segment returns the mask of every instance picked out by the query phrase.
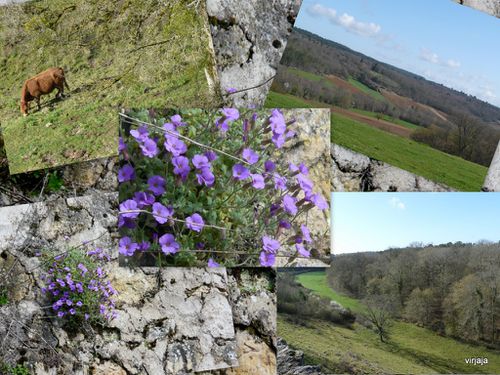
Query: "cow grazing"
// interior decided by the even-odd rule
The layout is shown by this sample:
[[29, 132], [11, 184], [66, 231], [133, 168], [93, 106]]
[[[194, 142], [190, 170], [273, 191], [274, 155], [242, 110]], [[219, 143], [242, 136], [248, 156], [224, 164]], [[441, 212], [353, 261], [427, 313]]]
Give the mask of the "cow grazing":
[[25, 116], [27, 116], [29, 108], [29, 102], [35, 100], [40, 111], [40, 96], [48, 94], [52, 92], [56, 87], [58, 91], [55, 98], [61, 98], [64, 94], [64, 85], [69, 90], [65, 77], [63, 68], [58, 67], [52, 67], [25, 81], [22, 88], [21, 99], [21, 113]]

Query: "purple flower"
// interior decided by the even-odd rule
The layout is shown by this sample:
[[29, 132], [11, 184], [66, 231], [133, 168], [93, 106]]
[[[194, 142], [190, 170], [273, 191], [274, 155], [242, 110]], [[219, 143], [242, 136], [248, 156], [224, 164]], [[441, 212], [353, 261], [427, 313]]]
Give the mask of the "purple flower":
[[204, 155], [194, 155], [192, 159], [192, 162], [195, 167], [195, 168], [200, 169], [206, 168], [210, 168], [210, 164], [208, 158]]
[[72, 306], [73, 302], [69, 299], [67, 300], [66, 301], [66, 305], [68, 306]]
[[166, 150], [170, 152], [173, 156], [179, 156], [187, 152], [187, 147], [185, 143], [181, 140], [178, 139], [174, 137], [167, 137], [166, 141], [164, 143]]
[[266, 267], [272, 267], [274, 264], [276, 259], [274, 254], [263, 251], [260, 254], [259, 259], [261, 266]]
[[145, 192], [136, 192], [134, 195], [134, 200], [136, 201], [138, 209], [142, 209], [143, 207], [152, 205], [155, 201], [155, 197], [152, 195]]
[[124, 227], [131, 229], [132, 229], [136, 228], [137, 224], [134, 220], [134, 219], [128, 217], [124, 217], [121, 215], [119, 215], [118, 220], [118, 226], [119, 228]]
[[268, 160], [264, 163], [265, 171], [269, 173], [274, 171], [276, 167], [275, 163], [270, 160]]
[[81, 301], [77, 301], [76, 306], [80, 307], [84, 305], [83, 304]]
[[273, 133], [279, 135], [285, 133], [286, 129], [286, 123], [283, 115], [278, 109], [274, 109], [272, 110], [272, 114], [269, 119], [269, 120]]
[[272, 137], [272, 141], [279, 150], [284, 144], [285, 142], [285, 136], [282, 134], [278, 134], [274, 133]]
[[328, 209], [328, 204], [327, 202], [321, 194], [313, 194], [310, 199], [312, 203], [316, 205], [316, 207], [322, 210], [324, 210]]
[[280, 220], [279, 225], [280, 228], [289, 229], [291, 228], [291, 224], [287, 221], [283, 220]]
[[230, 121], [231, 122], [237, 120], [239, 117], [239, 111], [235, 108], [223, 108], [222, 111], [223, 117], [216, 120], [216, 127], [220, 129], [221, 131], [226, 132], [229, 128], [228, 126]]
[[186, 157], [182, 156], [178, 156], [173, 158], [172, 159], [172, 163], [174, 166], [174, 174], [179, 175], [183, 181], [185, 181], [191, 169], [189, 165], [189, 159]]
[[140, 143], [144, 142], [148, 137], [149, 136], [148, 131], [146, 126], [142, 126], [135, 130], [135, 129], [130, 131], [130, 135], [131, 135]]
[[238, 90], [234, 88], [227, 88], [226, 91], [228, 94], [231, 94], [236, 92]]
[[120, 135], [119, 140], [118, 151], [121, 152], [125, 150], [126, 150], [127, 147], [123, 140], [123, 139]]
[[250, 177], [250, 173], [248, 169], [241, 164], [235, 164], [232, 169], [233, 173], [233, 177], [237, 180], [243, 180], [249, 177]]
[[211, 150], [209, 150], [204, 153], [204, 154], [210, 162], [211, 162], [217, 159], [218, 158], [217, 154], [213, 151]]
[[275, 216], [278, 212], [281, 207], [280, 205], [276, 204], [272, 203], [274, 204], [271, 204], [270, 209], [270, 214], [271, 216]]
[[158, 175], [154, 175], [148, 179], [149, 190], [156, 196], [158, 196], [164, 193], [165, 191], [165, 179]]
[[80, 263], [76, 267], [82, 271], [81, 273], [83, 277], [88, 271], [88, 270], [84, 264]]
[[76, 311], [74, 308], [71, 308], [69, 311], [69, 312], [71, 315], [75, 315]]
[[265, 188], [265, 185], [264, 178], [262, 175], [258, 174], [251, 174], [252, 182], [252, 186], [256, 189], [260, 190]]
[[166, 133], [165, 136], [166, 139], [170, 137], [177, 139], [178, 132], [175, 125], [171, 123], [165, 123], [163, 126], [164, 129]]
[[60, 318], [64, 317], [65, 313], [61, 311], [59, 311], [57, 315], [59, 318]]
[[275, 189], [278, 190], [286, 190], [286, 186], [287, 180], [285, 177], [281, 176], [277, 173], [274, 173], [274, 177]]
[[[132, 240], [127, 236], [120, 238], [119, 245], [119, 253], [124, 255], [127, 256], [132, 256], [134, 253], [139, 247], [140, 246], [136, 243], [132, 242]], [[77, 284], [77, 288], [78, 290], [78, 286]]]
[[197, 232], [201, 232], [204, 226], [204, 222], [202, 217], [197, 213], [194, 214], [186, 218], [186, 226], [190, 229]]
[[306, 193], [311, 192], [314, 186], [314, 185], [310, 179], [304, 175], [302, 174], [298, 174], [296, 178], [302, 190]]
[[180, 246], [175, 240], [175, 237], [171, 234], [164, 234], [159, 238], [159, 242], [161, 246], [162, 250], [163, 253], [167, 255], [170, 254], [174, 254], [179, 250]]
[[101, 267], [97, 267], [96, 271], [96, 275], [97, 274], [99, 278], [102, 278], [104, 275], [103, 271]]
[[129, 164], [127, 164], [123, 166], [123, 167], [119, 169], [118, 174], [118, 180], [120, 183], [128, 181], [135, 179], [135, 171], [133, 167]]
[[296, 205], [296, 198], [291, 196], [287, 194], [287, 195], [284, 196], [282, 201], [283, 205], [285, 211], [290, 214], [293, 215], [297, 214], [298, 210], [297, 206]]
[[305, 248], [303, 244], [300, 243], [295, 245], [297, 252], [301, 255], [305, 257], [310, 257], [310, 252], [307, 250]]
[[304, 163], [300, 163], [299, 167], [298, 168], [301, 174], [302, 173], [303, 175], [307, 175], [309, 174], [309, 170], [305, 164]]
[[160, 203], [157, 202], [153, 204], [152, 208], [152, 212], [153, 216], [158, 223], [163, 224], [167, 222], [172, 216], [174, 212], [172, 208], [170, 207], [166, 207]]
[[209, 258], [208, 262], [208, 266], [209, 268], [213, 268], [220, 267], [220, 264], [216, 262], [211, 258]]
[[298, 166], [295, 164], [291, 162], [289, 164], [289, 170], [292, 172], [298, 172], [299, 170]]
[[213, 185], [215, 181], [215, 177], [210, 168], [204, 168], [196, 174], [197, 180], [200, 185], [204, 185], [208, 187], [212, 186]]
[[281, 245], [279, 241], [272, 238], [273, 237], [267, 236], [263, 236], [262, 239], [263, 246], [262, 247], [265, 252], [276, 254]]
[[242, 155], [243, 159], [247, 161], [248, 163], [252, 165], [256, 163], [259, 159], [259, 155], [251, 149], [249, 148], [245, 148], [242, 153]]
[[238, 109], [234, 108], [223, 108], [222, 111], [223, 115], [227, 120], [232, 121], [239, 119], [239, 113]]
[[146, 241], [142, 241], [139, 245], [139, 251], [145, 251], [149, 249], [151, 245], [150, 242]]
[[85, 320], [88, 320], [90, 317], [90, 315], [86, 313], [84, 315]]
[[175, 127], [180, 127], [188, 125], [184, 122], [182, 122], [182, 118], [180, 115], [176, 114], [175, 113], [170, 119], [172, 123]]
[[143, 144], [140, 145], [140, 147], [144, 156], [151, 158], [155, 157], [158, 153], [159, 151], [157, 145], [155, 141], [149, 138], [146, 138], [143, 143]]
[[306, 225], [305, 227], [302, 223], [301, 228], [302, 236], [306, 242], [312, 242], [312, 238], [310, 236], [310, 232]]
[[139, 213], [140, 212], [127, 212], [130, 211], [134, 211], [138, 210], [137, 202], [136, 201], [132, 199], [128, 199], [120, 204], [119, 207], [120, 212], [120, 216], [124, 216], [122, 217], [127, 218], [133, 219], [138, 217]]

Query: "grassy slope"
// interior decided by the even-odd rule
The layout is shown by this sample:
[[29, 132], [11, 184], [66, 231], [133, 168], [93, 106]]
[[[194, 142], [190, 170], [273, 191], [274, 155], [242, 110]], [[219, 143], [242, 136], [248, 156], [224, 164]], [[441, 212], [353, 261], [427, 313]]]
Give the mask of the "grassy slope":
[[360, 82], [351, 77], [349, 77], [348, 81], [349, 83], [363, 92], [369, 95], [375, 99], [386, 102], [386, 99], [380, 93], [372, 89]]
[[461, 191], [479, 191], [486, 176], [487, 168], [452, 155], [447, 154], [423, 144], [394, 135], [350, 119], [338, 114], [332, 114], [332, 138], [333, 142], [387, 163], [424, 177], [433, 181], [439, 182]]
[[[481, 187], [487, 172], [487, 168], [452, 155], [447, 154], [420, 143], [393, 135], [383, 131], [347, 118], [338, 114], [332, 114], [332, 141], [353, 150], [437, 182], [439, 182], [461, 191], [479, 191]], [[325, 107], [325, 104], [307, 101], [301, 98], [286, 94], [282, 94], [270, 91], [265, 104], [269, 108], [280, 107], [284, 108], [305, 107]]]
[[[322, 363], [330, 372], [345, 369], [346, 365], [357, 373], [399, 373], [403, 374], [454, 373], [500, 373], [500, 355], [482, 347], [468, 345], [446, 337], [442, 337], [429, 330], [405, 322], [395, 322], [391, 329], [391, 338], [388, 344], [381, 343], [374, 332], [356, 323], [351, 330], [321, 321], [315, 321], [307, 326], [296, 326], [280, 316], [278, 320], [278, 332], [291, 345], [304, 351], [310, 362]], [[360, 302], [329, 290], [324, 272], [313, 272], [297, 276], [298, 280], [305, 286], [344, 305], [358, 311], [364, 309]], [[470, 356], [488, 357], [490, 364], [483, 366], [474, 366], [465, 364], [464, 358]]]
[[[120, 107], [207, 106], [214, 102], [214, 95], [210, 92], [204, 69], [213, 70], [213, 59], [208, 47], [209, 37], [206, 18], [202, 8], [186, 7], [187, 0], [172, 1], [166, 6], [159, 0], [129, 0], [113, 1], [41, 0], [23, 5], [24, 12], [18, 6], [0, 7], [0, 43], [5, 46], [0, 66], [0, 93], [2, 100], [0, 119], [4, 135], [11, 173], [15, 173], [116, 154], [117, 148], [117, 113]], [[52, 106], [47, 106], [40, 112], [33, 111], [26, 119], [21, 116], [19, 110], [20, 89], [25, 79], [51, 66], [61, 66], [65, 68], [68, 83], [71, 89], [70, 96]], [[42, 104], [54, 97], [55, 93], [42, 97]], [[64, 15], [57, 18], [64, 8]]]
[[374, 118], [377, 118], [377, 116], [381, 116], [381, 119], [387, 121], [406, 127], [413, 130], [417, 129], [422, 128], [421, 126], [414, 124], [410, 122], [399, 119], [396, 119], [384, 114], [378, 114], [374, 112], [357, 109], [351, 108], [350, 111]]

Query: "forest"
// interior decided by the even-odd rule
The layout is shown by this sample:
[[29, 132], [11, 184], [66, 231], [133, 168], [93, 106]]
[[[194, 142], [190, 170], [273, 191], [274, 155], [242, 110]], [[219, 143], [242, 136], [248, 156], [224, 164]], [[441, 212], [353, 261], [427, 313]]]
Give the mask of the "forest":
[[[271, 89], [276, 92], [290, 94], [315, 102], [323, 103], [348, 109], [352, 108], [387, 115], [395, 119], [406, 121], [419, 126], [411, 136], [414, 140], [427, 144], [432, 147], [488, 167], [500, 138], [500, 109], [473, 96], [446, 87], [417, 75], [371, 58], [332, 41], [320, 37], [307, 31], [295, 28], [290, 37], [276, 78]], [[361, 85], [365, 90], [358, 90]]]
[[405, 248], [391, 249], [380, 252], [359, 253], [340, 255], [336, 257], [327, 273], [328, 283], [335, 290], [351, 297], [365, 301], [368, 306], [372, 305], [379, 311], [385, 312], [390, 318], [406, 321], [432, 330], [441, 335], [448, 336], [464, 341], [497, 349], [500, 348], [500, 242], [496, 243], [481, 241], [477, 243], [450, 243], [433, 246], [414, 243]]

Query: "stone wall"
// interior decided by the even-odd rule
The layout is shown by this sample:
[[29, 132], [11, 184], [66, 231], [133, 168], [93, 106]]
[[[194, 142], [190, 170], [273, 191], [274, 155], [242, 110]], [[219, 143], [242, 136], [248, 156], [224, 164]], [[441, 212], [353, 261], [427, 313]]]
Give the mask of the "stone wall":
[[428, 191], [432, 192], [453, 191], [450, 187], [440, 184], [434, 182], [401, 169], [392, 166], [388, 164], [371, 158], [338, 145], [332, 143], [331, 148], [331, 155], [333, 162], [333, 175], [331, 183], [332, 191], [336, 192], [349, 191], [398, 191], [405, 192]]
[[[259, 374], [274, 374], [276, 370], [276, 317], [275, 272], [268, 269], [246, 269], [238, 270], [191, 268], [120, 268], [117, 263], [116, 226], [117, 194], [95, 194], [87, 196], [0, 208], [0, 288], [7, 291], [8, 303], [0, 307], [0, 363], [23, 364], [36, 374], [190, 374], [194, 371], [204, 372], [217, 370], [218, 374], [256, 374], [255, 369], [259, 367]], [[42, 249], [49, 249], [58, 254], [85, 241], [92, 241], [89, 246], [98, 246], [108, 250], [111, 260], [107, 267], [108, 276], [119, 293], [116, 300], [118, 317], [103, 326], [84, 325], [76, 329], [62, 325], [60, 320], [52, 315], [48, 302], [40, 292], [42, 266], [36, 253]]]

